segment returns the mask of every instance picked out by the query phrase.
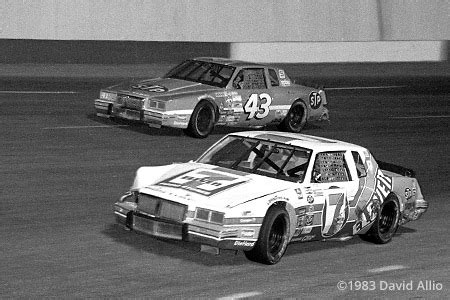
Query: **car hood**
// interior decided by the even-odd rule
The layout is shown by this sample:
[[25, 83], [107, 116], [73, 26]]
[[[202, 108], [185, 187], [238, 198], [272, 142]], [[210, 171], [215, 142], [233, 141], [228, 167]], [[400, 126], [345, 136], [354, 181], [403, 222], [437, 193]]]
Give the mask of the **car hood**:
[[170, 78], [155, 78], [153, 79], [149, 79], [122, 83], [108, 88], [110, 90], [114, 90], [120, 93], [136, 95], [144, 97], [159, 97], [170, 96], [189, 93], [194, 93], [217, 90], [220, 88], [200, 83]]
[[160, 179], [153, 183], [140, 189], [140, 192], [171, 200], [191, 206], [199, 206], [210, 209], [223, 210], [230, 207], [292, 187], [295, 183], [290, 182], [255, 174], [251, 174], [238, 171], [205, 164], [195, 163], [189, 163], [176, 165], [163, 175]]

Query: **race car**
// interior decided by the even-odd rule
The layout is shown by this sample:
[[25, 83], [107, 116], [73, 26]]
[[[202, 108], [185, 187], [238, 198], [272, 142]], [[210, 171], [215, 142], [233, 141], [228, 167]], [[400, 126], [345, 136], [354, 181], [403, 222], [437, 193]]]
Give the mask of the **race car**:
[[399, 226], [409, 221], [416, 220], [426, 212], [428, 205], [424, 199], [413, 170], [388, 163], [377, 161], [367, 149], [353, 144], [325, 138], [301, 134], [272, 131], [252, 131], [228, 134], [211, 147], [195, 161], [168, 165], [139, 168], [130, 190], [113, 205], [117, 223], [128, 229], [158, 237], [199, 243], [202, 250], [220, 253], [220, 249], [243, 250], [247, 259], [266, 264], [274, 264], [280, 261], [289, 243], [334, 239], [345, 240], [357, 234], [363, 239], [381, 244], [389, 242]]
[[307, 122], [329, 120], [326, 95], [323, 90], [304, 86], [293, 83], [284, 70], [276, 67], [222, 58], [203, 57], [186, 60], [171, 70], [163, 77], [119, 84], [101, 90], [99, 96], [95, 101], [96, 116], [118, 118], [141, 122], [157, 128], [164, 126], [184, 129], [188, 135], [199, 138], [205, 138], [211, 133], [215, 125], [220, 125], [258, 128], [273, 123], [280, 125], [280, 129], [292, 132], [300, 132]]

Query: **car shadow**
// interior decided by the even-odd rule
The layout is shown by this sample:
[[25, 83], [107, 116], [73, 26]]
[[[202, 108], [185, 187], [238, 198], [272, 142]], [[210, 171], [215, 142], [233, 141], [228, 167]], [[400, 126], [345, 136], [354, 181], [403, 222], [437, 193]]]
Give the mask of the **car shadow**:
[[185, 136], [184, 131], [179, 129], [166, 127], [158, 128], [152, 128], [145, 124], [121, 119], [114, 119], [99, 117], [93, 113], [86, 115], [88, 119], [100, 124], [112, 126], [120, 126], [121, 130], [130, 131], [138, 133], [147, 135], [160, 136]]
[[[212, 266], [226, 266], [256, 264], [247, 259], [242, 251], [226, 250], [221, 250], [219, 255], [203, 252], [201, 252], [199, 244], [154, 237], [132, 231], [126, 230], [123, 227], [116, 224], [109, 224], [102, 233], [111, 238], [118, 243], [133, 247], [141, 251], [152, 253], [158, 256], [170, 257], [176, 259], [180, 259], [192, 262], [199, 265]], [[285, 257], [293, 256], [322, 250], [350, 247], [359, 244], [373, 244], [363, 240], [357, 236], [345, 241], [334, 241], [332, 240], [324, 242], [294, 242], [288, 245]], [[401, 226], [397, 231], [396, 236], [415, 232], [415, 230]]]
[[[142, 134], [156, 136], [187, 136], [182, 129], [166, 127], [156, 128], [152, 128], [145, 124], [138, 122], [131, 121], [120, 119], [114, 119], [99, 117], [96, 114], [92, 113], [87, 115], [88, 119], [97, 123], [110, 126], [120, 126], [123, 130], [136, 132]], [[215, 136], [219, 135], [221, 136], [232, 133], [244, 131], [280, 131], [276, 124], [270, 124], [260, 128], [245, 127], [225, 126], [216, 126], [210, 136]], [[321, 128], [321, 127], [315, 124], [306, 124], [303, 130], [306, 131], [313, 130], [317, 130]]]

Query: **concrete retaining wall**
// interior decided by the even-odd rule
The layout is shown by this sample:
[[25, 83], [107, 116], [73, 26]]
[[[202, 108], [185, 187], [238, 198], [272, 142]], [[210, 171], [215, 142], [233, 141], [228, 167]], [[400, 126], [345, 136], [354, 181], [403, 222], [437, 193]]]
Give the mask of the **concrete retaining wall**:
[[83, 40], [179, 41], [209, 42], [248, 42], [353, 41], [403, 40], [449, 40], [450, 36], [449, 0], [269, 0], [112, 0], [3, 0], [0, 22], [0, 39]]
[[57, 0], [3, 0], [0, 22], [0, 63], [97, 63], [101, 64], [120, 63], [148, 63], [180, 60], [192, 56], [222, 56], [261, 62], [332, 62], [433, 61], [446, 60], [448, 56], [447, 42], [450, 38], [449, 0], [252, 0]]

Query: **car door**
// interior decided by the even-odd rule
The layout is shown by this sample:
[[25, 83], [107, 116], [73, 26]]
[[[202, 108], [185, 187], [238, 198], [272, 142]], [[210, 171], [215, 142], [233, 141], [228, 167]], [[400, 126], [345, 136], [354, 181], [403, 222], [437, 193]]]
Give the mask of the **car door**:
[[244, 68], [240, 70], [233, 80], [232, 86], [242, 98], [242, 113], [239, 120], [240, 125], [251, 126], [261, 126], [266, 124], [273, 120], [275, 112], [271, 108], [273, 104], [273, 92], [268, 87], [265, 69], [261, 67], [253, 67], [249, 68]]
[[311, 183], [314, 190], [323, 192], [325, 200], [322, 216], [322, 236], [326, 238], [334, 236], [342, 230], [349, 219], [350, 213], [350, 203], [354, 198], [358, 191], [359, 186], [359, 182], [358, 178], [353, 178], [352, 173], [347, 162], [350, 154], [345, 151], [328, 151], [326, 152], [320, 152], [316, 154], [313, 167], [311, 173]]

